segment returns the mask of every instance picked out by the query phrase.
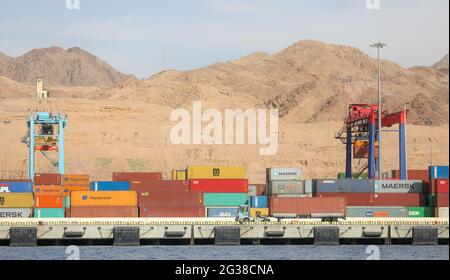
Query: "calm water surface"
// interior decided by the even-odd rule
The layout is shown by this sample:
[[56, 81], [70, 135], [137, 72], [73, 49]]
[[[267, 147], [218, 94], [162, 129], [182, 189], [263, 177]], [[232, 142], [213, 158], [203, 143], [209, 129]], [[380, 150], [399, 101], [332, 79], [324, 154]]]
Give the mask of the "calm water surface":
[[[79, 246], [80, 259], [85, 260], [193, 260], [199, 259], [208, 260], [315, 260], [364, 260], [368, 258], [367, 246], [363, 245], [338, 246], [283, 245], [279, 246], [233, 246], [229, 247], [213, 246], [151, 246], [129, 247], [97, 246]], [[393, 246], [378, 246], [380, 259], [385, 260], [449, 260], [449, 245], [435, 246], [427, 246], [395, 245]], [[0, 260], [25, 260], [29, 259], [40, 260], [66, 260], [66, 253], [72, 255], [69, 248], [60, 246], [56, 247], [46, 247], [20, 248], [0, 247]]]

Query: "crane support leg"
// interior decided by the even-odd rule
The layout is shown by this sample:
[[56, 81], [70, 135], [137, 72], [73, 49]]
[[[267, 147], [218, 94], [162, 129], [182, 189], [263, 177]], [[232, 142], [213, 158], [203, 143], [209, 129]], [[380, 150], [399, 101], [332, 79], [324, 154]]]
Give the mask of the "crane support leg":
[[347, 125], [346, 140], [346, 178], [352, 178], [352, 130], [350, 125]]
[[64, 128], [63, 130], [64, 126], [63, 121], [60, 117], [59, 121], [58, 130], [58, 173], [60, 174], [64, 174], [64, 132], [63, 134]]
[[29, 152], [28, 171], [28, 179], [34, 182], [34, 178], [35, 170], [34, 172], [35, 160], [35, 149], [34, 151], [35, 143], [35, 126], [34, 117], [30, 117], [29, 120], [29, 133], [30, 139], [29, 148]]
[[375, 178], [375, 135], [376, 137], [375, 128], [375, 124], [370, 122], [369, 127], [369, 138], [368, 165], [368, 177], [371, 179]]
[[403, 180], [407, 180], [407, 169], [406, 162], [407, 164], [406, 151], [406, 130], [405, 125], [404, 123], [400, 123], [399, 140], [399, 153], [400, 157], [399, 159], [400, 175], [400, 179]]

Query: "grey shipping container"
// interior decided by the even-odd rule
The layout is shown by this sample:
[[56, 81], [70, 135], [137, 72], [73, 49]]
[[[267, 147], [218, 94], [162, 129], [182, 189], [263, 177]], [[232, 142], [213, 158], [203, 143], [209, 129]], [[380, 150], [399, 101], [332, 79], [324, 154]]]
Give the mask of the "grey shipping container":
[[314, 188], [314, 184], [313, 180], [309, 179], [304, 181], [305, 189], [305, 193], [307, 194], [311, 194], [315, 193]]
[[206, 209], [206, 213], [207, 217], [212, 218], [234, 218], [238, 216], [240, 208], [238, 207], [207, 207]]
[[31, 208], [0, 208], [0, 218], [28, 218], [32, 217], [33, 213], [33, 209]]
[[384, 180], [380, 181], [376, 180], [374, 184], [374, 189], [376, 193], [423, 193], [424, 191], [423, 183], [422, 181], [414, 180]]
[[374, 193], [374, 181], [367, 179], [327, 179], [325, 180], [315, 180], [314, 188], [317, 193]]
[[266, 174], [267, 172], [267, 180], [270, 181], [288, 181], [301, 180], [301, 170], [298, 168], [268, 168]]
[[441, 218], [449, 218], [449, 207], [438, 207], [440, 208], [435, 208], [435, 216]]
[[269, 195], [280, 194], [304, 194], [305, 192], [304, 182], [302, 181], [272, 181], [268, 184], [269, 186], [268, 191]]
[[346, 211], [346, 215], [348, 218], [367, 217], [375, 217], [379, 216], [386, 217], [405, 217], [405, 218], [409, 217], [409, 209], [406, 207], [347, 207]]
[[248, 188], [248, 192], [249, 196], [256, 196], [257, 194], [257, 190], [256, 186], [252, 185], [249, 185]]

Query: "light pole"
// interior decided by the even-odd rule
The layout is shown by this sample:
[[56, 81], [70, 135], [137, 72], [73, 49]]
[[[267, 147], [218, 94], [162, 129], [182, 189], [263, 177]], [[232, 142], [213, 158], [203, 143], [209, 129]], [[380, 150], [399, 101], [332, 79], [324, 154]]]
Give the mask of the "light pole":
[[381, 97], [381, 68], [380, 53], [380, 49], [381, 49], [387, 46], [386, 44], [380, 42], [373, 44], [369, 46], [372, 47], [377, 48], [378, 66], [378, 120], [378, 172], [378, 176], [379, 180], [382, 180], [382, 156], [381, 154], [382, 150], [381, 145], [382, 147], [382, 139], [381, 135], [382, 127], [382, 122], [381, 117], [382, 119]]
[[3, 121], [5, 128], [5, 168], [7, 173], [9, 172], [8, 169], [8, 140], [7, 136], [8, 134], [6, 128], [7, 125], [11, 123], [11, 121], [9, 120], [5, 120]]
[[408, 164], [407, 147], [407, 112], [409, 103], [406, 103], [404, 106], [404, 125], [405, 149], [405, 160], [406, 172], [405, 177], [406, 175], [406, 180], [408, 180]]
[[425, 124], [429, 125], [429, 150], [430, 156], [429, 161], [430, 159], [430, 166], [433, 166], [433, 162], [432, 145], [432, 129], [433, 121], [430, 117]]

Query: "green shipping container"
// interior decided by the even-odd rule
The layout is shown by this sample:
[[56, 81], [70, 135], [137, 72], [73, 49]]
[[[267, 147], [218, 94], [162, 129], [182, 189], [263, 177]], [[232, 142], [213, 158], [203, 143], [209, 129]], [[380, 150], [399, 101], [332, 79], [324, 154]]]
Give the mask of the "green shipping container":
[[[368, 179], [368, 175], [367, 173], [363, 173], [358, 176], [358, 173], [353, 173], [352, 175], [353, 179]], [[342, 173], [338, 173], [337, 179], [346, 179], [346, 173], [344, 172], [340, 172]]]
[[65, 216], [65, 209], [63, 208], [37, 208], [35, 209], [34, 210], [34, 218], [64, 218]]
[[432, 207], [436, 207], [436, 194], [429, 194], [428, 197], [427, 206]]
[[434, 217], [434, 208], [432, 207], [408, 207], [409, 215], [410, 218], [419, 218]]
[[235, 206], [248, 205], [248, 193], [204, 193], [204, 206]]
[[63, 203], [63, 207], [65, 208], [69, 208], [71, 207], [70, 202], [70, 196], [65, 196], [67, 197], [64, 197]]

